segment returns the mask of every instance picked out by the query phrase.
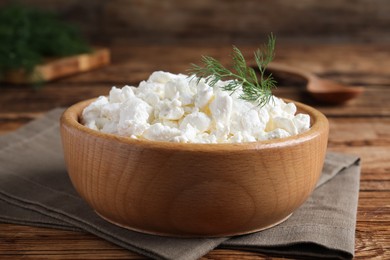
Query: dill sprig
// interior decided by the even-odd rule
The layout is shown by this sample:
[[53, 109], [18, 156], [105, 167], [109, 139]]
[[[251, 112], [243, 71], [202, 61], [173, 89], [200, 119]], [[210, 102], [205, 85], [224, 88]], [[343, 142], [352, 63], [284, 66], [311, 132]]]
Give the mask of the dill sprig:
[[[69, 56], [82, 53], [89, 53], [91, 49], [82, 37], [77, 28], [64, 22], [58, 17], [52, 13], [17, 4], [11, 4], [0, 9], [0, 80], [9, 70], [23, 70], [28, 76], [32, 76], [35, 67], [43, 62], [45, 58], [60, 57]], [[40, 75], [36, 75], [39, 81]]]
[[229, 80], [227, 85], [223, 86], [223, 90], [233, 93], [241, 87], [242, 91], [240, 98], [247, 101], [256, 103], [260, 106], [263, 106], [269, 102], [272, 97], [272, 89], [276, 87], [276, 82], [272, 75], [273, 74], [265, 75], [268, 64], [274, 59], [275, 39], [272, 33], [268, 39], [268, 44], [254, 52], [254, 58], [260, 73], [260, 78], [257, 77], [255, 69], [247, 65], [246, 61], [241, 51], [237, 47], [233, 46], [232, 59], [233, 62], [231, 70], [227, 68], [214, 58], [209, 56], [202, 56], [201, 62], [202, 62], [204, 66], [200, 66], [195, 64], [191, 64], [190, 73], [197, 78], [197, 83], [199, 83], [202, 78], [206, 83], [213, 87], [220, 80]]

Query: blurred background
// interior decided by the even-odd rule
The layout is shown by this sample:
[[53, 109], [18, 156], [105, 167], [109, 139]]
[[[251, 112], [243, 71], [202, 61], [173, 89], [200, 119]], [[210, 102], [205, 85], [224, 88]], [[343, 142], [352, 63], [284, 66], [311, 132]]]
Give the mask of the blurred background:
[[[210, 55], [229, 65], [232, 44], [238, 46], [249, 60], [254, 50], [266, 42], [271, 32], [277, 37], [275, 61], [293, 67], [299, 67], [320, 76], [353, 86], [376, 86], [388, 86], [389, 82], [390, 0], [329, 0], [325, 1], [303, 0], [202, 0], [190, 1], [168, 0], [163, 1], [147, 0], [21, 0], [17, 1], [0, 0], [0, 107], [0, 113], [28, 113], [28, 119], [54, 107], [66, 107], [78, 101], [106, 94], [112, 86], [137, 85], [154, 71], [159, 70], [185, 74], [191, 63], [198, 63], [202, 55]], [[285, 83], [278, 79], [278, 86], [295, 86], [275, 89], [275, 94], [314, 105], [323, 105], [307, 95], [304, 87], [306, 82], [290, 76]], [[79, 30], [89, 46], [84, 46], [83, 42], [73, 41], [66, 34], [68, 30], [45, 15], [38, 19], [33, 15], [27, 16], [26, 12], [9, 9], [10, 6], [22, 6], [53, 14], [66, 24]], [[378, 94], [378, 99], [364, 97], [349, 105], [370, 108], [383, 103], [387, 96]], [[41, 81], [45, 87], [35, 92], [31, 85]], [[327, 115], [339, 113], [337, 109], [326, 107]], [[57, 60], [71, 55], [79, 55], [72, 60]], [[45, 68], [35, 71], [39, 64], [44, 64]], [[87, 61], [84, 53], [93, 53]]]
[[[122, 43], [184, 43], [205, 44], [214, 43], [225, 44], [252, 43], [263, 42], [269, 32], [273, 32], [278, 38], [278, 42], [288, 42], [301, 41], [330, 43], [335, 42], [390, 42], [390, 0], [329, 0], [325, 1], [305, 0], [201, 0], [191, 1], [169, 0], [160, 1], [150, 0], [83, 0], [26, 0], [18, 2], [24, 5], [28, 5], [55, 12], [65, 20], [77, 25], [85, 36], [93, 43], [111, 44]], [[0, 7], [17, 1], [0, 0]]]

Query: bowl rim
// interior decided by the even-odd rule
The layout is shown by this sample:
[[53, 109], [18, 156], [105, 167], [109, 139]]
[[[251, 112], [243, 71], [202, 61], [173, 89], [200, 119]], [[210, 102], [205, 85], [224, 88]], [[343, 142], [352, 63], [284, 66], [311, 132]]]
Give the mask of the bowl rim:
[[311, 119], [311, 127], [305, 132], [290, 137], [267, 140], [263, 140], [254, 142], [230, 143], [180, 143], [165, 141], [157, 141], [142, 139], [134, 139], [129, 137], [106, 133], [91, 129], [83, 125], [80, 121], [82, 110], [97, 98], [93, 98], [87, 100], [81, 101], [67, 108], [63, 113], [60, 119], [61, 128], [73, 128], [82, 133], [95, 137], [130, 145], [139, 146], [146, 148], [169, 150], [192, 151], [217, 152], [242, 151], [246, 151], [262, 149], [269, 149], [296, 145], [303, 142], [313, 139], [325, 132], [327, 133], [329, 129], [329, 124], [325, 115], [316, 109], [312, 107], [302, 103], [288, 99], [282, 98], [285, 102], [293, 102], [297, 107], [297, 111], [309, 114]]

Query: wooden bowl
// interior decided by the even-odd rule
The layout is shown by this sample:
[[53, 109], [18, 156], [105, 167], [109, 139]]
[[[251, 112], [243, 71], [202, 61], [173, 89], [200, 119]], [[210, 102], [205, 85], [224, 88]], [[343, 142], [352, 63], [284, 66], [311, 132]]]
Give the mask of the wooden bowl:
[[249, 143], [227, 144], [194, 144], [161, 142], [133, 139], [92, 130], [79, 123], [82, 110], [93, 100], [89, 100], [73, 105], [64, 112], [61, 119], [61, 133], [66, 163], [71, 180], [77, 191], [101, 217], [113, 223], [126, 228], [146, 233], [173, 236], [204, 237], [227, 236], [250, 233], [271, 227], [285, 220], [308, 198], [315, 187], [322, 170], [328, 139], [328, 122], [325, 116], [314, 108], [295, 102], [299, 111], [310, 114], [312, 127], [307, 132], [288, 138]]

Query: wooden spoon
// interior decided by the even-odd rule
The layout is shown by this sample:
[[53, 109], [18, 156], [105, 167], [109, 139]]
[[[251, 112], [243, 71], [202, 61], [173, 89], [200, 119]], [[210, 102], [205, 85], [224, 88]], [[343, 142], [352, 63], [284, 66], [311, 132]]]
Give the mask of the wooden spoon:
[[294, 67], [273, 62], [268, 65], [267, 69], [271, 72], [276, 74], [279, 73], [284, 73], [293, 75], [303, 79], [307, 81], [306, 90], [315, 98], [320, 101], [332, 104], [341, 104], [346, 102], [360, 95], [364, 90], [362, 87], [352, 87], [339, 83], [330, 80], [322, 79], [311, 73], [302, 69]]

